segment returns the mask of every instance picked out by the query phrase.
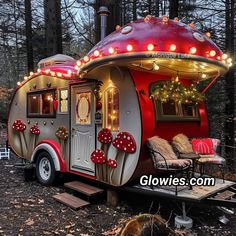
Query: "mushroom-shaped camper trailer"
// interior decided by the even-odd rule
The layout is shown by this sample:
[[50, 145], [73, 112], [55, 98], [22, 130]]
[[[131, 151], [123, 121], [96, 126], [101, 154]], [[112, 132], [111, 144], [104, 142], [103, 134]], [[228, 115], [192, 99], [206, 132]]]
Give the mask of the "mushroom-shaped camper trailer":
[[108, 155], [117, 161], [118, 165], [113, 174], [112, 181], [116, 185], [122, 185], [144, 174], [154, 173], [152, 161], [145, 145], [148, 138], [157, 135], [170, 141], [177, 133], [184, 133], [190, 137], [208, 137], [208, 122], [204, 101], [204, 96], [201, 91], [197, 91], [196, 85], [200, 82], [209, 79], [209, 83], [224, 74], [232, 63], [230, 59], [213, 43], [208, 34], [203, 34], [196, 29], [193, 24], [187, 25], [177, 20], [171, 20], [166, 17], [158, 18], [149, 16], [121, 27], [117, 25], [116, 30], [99, 43], [83, 58], [77, 61], [77, 68], [81, 78], [93, 79], [102, 81], [101, 91], [103, 106], [102, 112], [103, 120], [101, 126], [111, 129], [115, 141], [118, 132], [126, 132], [133, 136], [136, 146], [135, 153], [126, 153], [125, 163], [123, 168], [118, 152], [122, 152], [114, 145], [110, 147]]
[[[171, 20], [166, 17], [158, 18], [149, 16], [121, 27], [117, 26], [115, 31], [98, 43], [87, 55], [76, 62], [70, 61], [59, 64], [45, 60], [37, 73], [32, 73], [24, 82], [19, 83], [11, 105], [8, 128], [10, 144], [17, 154], [39, 164], [42, 151], [47, 153], [46, 158], [51, 159], [48, 164], [53, 165], [56, 171], [67, 171], [113, 185], [120, 186], [138, 178], [143, 174], [154, 174], [153, 162], [145, 145], [148, 138], [156, 135], [169, 140], [178, 133], [183, 133], [190, 137], [202, 137], [208, 135], [208, 121], [202, 92], [197, 90], [196, 84], [207, 79], [211, 82], [225, 73], [232, 62], [212, 41], [209, 36], [198, 31], [193, 24], [187, 25], [175, 19]], [[108, 169], [104, 173], [112, 172], [112, 176], [103, 176], [102, 171], [97, 176], [94, 162], [90, 158], [92, 153], [97, 149], [104, 149], [104, 145], [98, 139], [99, 132], [105, 128], [111, 131], [114, 141], [122, 133], [128, 133], [132, 138], [136, 148], [133, 152], [120, 151], [118, 147], [123, 144], [106, 145], [105, 156], [104, 160], [116, 160], [117, 166], [112, 171]], [[27, 127], [25, 131], [26, 141], [30, 142], [29, 128], [34, 124], [38, 125], [40, 132], [37, 138], [37, 146], [32, 150], [32, 145], [28, 145], [28, 154], [23, 156], [21, 150], [19, 142], [19, 135], [12, 130], [12, 125], [16, 119], [22, 119]], [[62, 145], [54, 133], [62, 123], [69, 133], [69, 139]], [[101, 171], [111, 167], [105, 163], [99, 167]], [[46, 173], [49, 168], [45, 168]]]

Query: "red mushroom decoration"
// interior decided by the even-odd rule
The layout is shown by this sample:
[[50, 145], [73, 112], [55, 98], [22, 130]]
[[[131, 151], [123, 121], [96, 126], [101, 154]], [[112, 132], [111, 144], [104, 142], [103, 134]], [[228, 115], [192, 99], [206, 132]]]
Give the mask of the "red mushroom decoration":
[[34, 151], [34, 149], [36, 145], [36, 139], [39, 134], [40, 134], [40, 130], [38, 126], [39, 125], [34, 124], [36, 125], [33, 125], [30, 129], [30, 131], [33, 135], [33, 144], [32, 148]]
[[108, 159], [107, 164], [107, 165], [110, 169], [110, 178], [108, 180], [109, 183], [112, 183], [112, 177], [111, 179], [114, 169], [117, 168], [117, 161], [112, 159]]
[[120, 162], [120, 167], [119, 180], [119, 184], [121, 185], [123, 180], [123, 176], [125, 165], [127, 154], [131, 154], [135, 152], [136, 150], [136, 144], [135, 140], [131, 134], [127, 132], [120, 132], [117, 136], [113, 141], [112, 143], [114, 147], [116, 147], [118, 150], [117, 154], [115, 159]]
[[92, 152], [91, 157], [92, 162], [95, 164], [96, 170], [96, 175], [97, 179], [98, 179], [102, 180], [101, 179], [103, 176], [103, 169], [99, 167], [107, 162], [106, 161], [105, 155], [103, 151], [99, 149], [96, 149], [96, 150]]
[[38, 135], [40, 134], [40, 130], [38, 126], [36, 124], [34, 125], [30, 128], [30, 132], [33, 134]]
[[[107, 155], [110, 144], [112, 141], [112, 134], [110, 130], [111, 129], [105, 128], [103, 128], [98, 134], [98, 141], [101, 142], [102, 146], [101, 144], [101, 150], [103, 150], [106, 158], [107, 158]], [[104, 174], [103, 179], [104, 181], [108, 181], [107, 171], [106, 166], [103, 166], [103, 176]]]
[[27, 145], [24, 132], [26, 128], [26, 124], [20, 119], [16, 119], [18, 120], [15, 120], [12, 126], [12, 127], [15, 132], [19, 134], [20, 144], [21, 151], [21, 155], [24, 156], [27, 154]]

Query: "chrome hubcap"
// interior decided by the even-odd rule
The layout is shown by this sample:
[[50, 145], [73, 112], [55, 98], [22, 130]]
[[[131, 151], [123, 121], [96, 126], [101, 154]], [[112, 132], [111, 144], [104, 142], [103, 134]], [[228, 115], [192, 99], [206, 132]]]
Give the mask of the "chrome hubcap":
[[39, 172], [42, 179], [46, 181], [47, 180], [50, 178], [51, 172], [51, 165], [49, 160], [45, 157], [44, 157], [40, 160], [39, 165]]

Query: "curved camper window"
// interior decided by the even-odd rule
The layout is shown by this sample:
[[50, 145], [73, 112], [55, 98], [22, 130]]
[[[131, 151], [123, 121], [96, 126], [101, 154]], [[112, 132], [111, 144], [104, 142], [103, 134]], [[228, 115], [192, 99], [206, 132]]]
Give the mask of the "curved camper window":
[[27, 93], [27, 117], [35, 118], [38, 117], [46, 117], [44, 118], [51, 117], [55, 117], [56, 114], [54, 108], [53, 103], [55, 95], [55, 90], [50, 89], [52, 90], [47, 90], [32, 92]]
[[[200, 121], [199, 112], [199, 108], [197, 104], [190, 101], [191, 102], [185, 103], [180, 103], [182, 102], [172, 100], [162, 101], [159, 99], [153, 97], [154, 108], [155, 108], [156, 121]], [[154, 86], [158, 83], [155, 83], [151, 85], [150, 90], [152, 92]], [[161, 83], [162, 82], [163, 84], [163, 81], [159, 82]]]
[[104, 100], [105, 108], [105, 127], [110, 129], [110, 130], [114, 132], [119, 131], [119, 91], [118, 89], [114, 87], [109, 87], [105, 92], [105, 102]]

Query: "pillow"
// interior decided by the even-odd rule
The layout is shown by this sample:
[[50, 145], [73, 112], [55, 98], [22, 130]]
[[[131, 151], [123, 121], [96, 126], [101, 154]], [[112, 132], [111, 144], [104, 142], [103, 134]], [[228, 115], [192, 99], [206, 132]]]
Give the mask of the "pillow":
[[213, 148], [216, 154], [217, 148], [220, 144], [221, 141], [219, 139], [211, 138], [213, 144]]
[[183, 154], [186, 154], [193, 153], [193, 149], [191, 144], [187, 136], [183, 134], [179, 134], [175, 136], [172, 141], [173, 144], [178, 151], [179, 152]]
[[[177, 159], [177, 157], [168, 141], [157, 136], [155, 136], [153, 137], [148, 139], [149, 144], [150, 148], [154, 150], [155, 151], [159, 152], [164, 156], [166, 160], [173, 160]], [[163, 158], [157, 153], [155, 153], [155, 157], [156, 161], [163, 161]]]
[[213, 146], [213, 143], [211, 139], [210, 138], [206, 138], [204, 139], [192, 139], [192, 146], [195, 153], [201, 154], [205, 155], [203, 154], [209, 155], [209, 154], [211, 155], [215, 153]]

